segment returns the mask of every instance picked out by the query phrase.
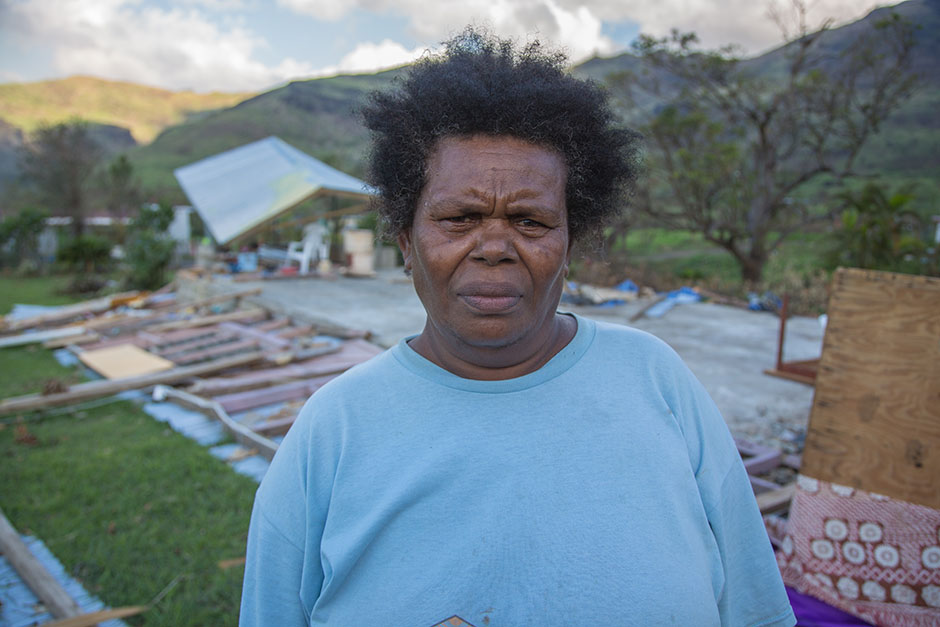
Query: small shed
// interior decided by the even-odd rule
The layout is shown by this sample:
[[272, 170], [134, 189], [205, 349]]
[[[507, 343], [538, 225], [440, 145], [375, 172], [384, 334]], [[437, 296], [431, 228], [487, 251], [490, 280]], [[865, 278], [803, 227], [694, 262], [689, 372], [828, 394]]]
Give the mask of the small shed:
[[[365, 182], [331, 167], [295, 148], [277, 137], [272, 136], [206, 158], [174, 170], [175, 176], [216, 242], [223, 245], [260, 227], [307, 199], [328, 196], [366, 200], [375, 193]], [[340, 211], [344, 213], [360, 213], [366, 209], [363, 203]]]

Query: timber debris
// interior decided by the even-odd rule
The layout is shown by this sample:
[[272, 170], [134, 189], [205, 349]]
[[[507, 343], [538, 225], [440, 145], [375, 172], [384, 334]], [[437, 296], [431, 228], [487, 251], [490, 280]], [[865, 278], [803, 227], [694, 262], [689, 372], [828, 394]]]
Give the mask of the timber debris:
[[278, 445], [272, 438], [287, 432], [298, 410], [241, 423], [229, 415], [275, 404], [299, 403], [335, 376], [379, 353], [383, 349], [367, 341], [368, 333], [355, 329], [326, 328], [327, 336], [314, 325], [271, 312], [267, 308], [244, 301], [260, 292], [258, 288], [208, 294], [186, 294], [170, 285], [154, 293], [133, 292], [96, 299], [23, 318], [5, 317], [0, 323], [0, 348], [40, 343], [47, 349], [63, 348], [75, 354], [80, 362], [103, 378], [68, 386], [60, 381], [38, 393], [0, 400], [0, 415], [42, 411], [133, 390], [155, 390], [154, 396], [193, 409], [220, 422], [236, 441], [270, 459]]

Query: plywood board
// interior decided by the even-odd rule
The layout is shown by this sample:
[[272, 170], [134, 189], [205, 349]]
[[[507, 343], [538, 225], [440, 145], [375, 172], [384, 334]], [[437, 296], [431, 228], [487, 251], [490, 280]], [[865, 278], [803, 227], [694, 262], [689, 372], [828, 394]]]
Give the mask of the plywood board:
[[80, 353], [79, 358], [83, 363], [108, 379], [116, 379], [160, 372], [174, 368], [175, 364], [171, 361], [150, 353], [135, 345], [129, 343]]
[[834, 276], [826, 331], [801, 472], [812, 477], [935, 508], [940, 508], [940, 279], [935, 278], [841, 268]]

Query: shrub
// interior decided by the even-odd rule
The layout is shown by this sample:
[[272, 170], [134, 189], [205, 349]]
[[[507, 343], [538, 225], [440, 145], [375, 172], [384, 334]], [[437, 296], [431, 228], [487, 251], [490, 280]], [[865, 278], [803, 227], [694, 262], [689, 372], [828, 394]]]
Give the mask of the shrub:
[[876, 184], [870, 183], [858, 192], [845, 192], [840, 196], [845, 207], [841, 215], [841, 223], [834, 234], [833, 246], [827, 256], [827, 263], [831, 268], [840, 265], [871, 269], [919, 274], [938, 274], [938, 252], [928, 244], [927, 226], [917, 213], [906, 208], [913, 198], [910, 194], [898, 193], [889, 195]]
[[71, 238], [59, 247], [57, 254], [58, 260], [66, 265], [70, 270], [82, 272], [89, 274], [105, 270], [110, 263], [111, 258], [112, 242], [106, 238], [95, 235], [86, 234]]
[[46, 213], [35, 209], [25, 209], [16, 214], [0, 221], [0, 267], [20, 267], [25, 264], [38, 265], [39, 260], [39, 236], [45, 227]]
[[151, 290], [159, 288], [167, 282], [167, 273], [174, 254], [175, 242], [165, 233], [173, 219], [173, 209], [168, 205], [161, 205], [154, 207], [146, 207], [142, 208], [130, 227], [125, 254], [126, 268], [125, 283], [129, 288]]

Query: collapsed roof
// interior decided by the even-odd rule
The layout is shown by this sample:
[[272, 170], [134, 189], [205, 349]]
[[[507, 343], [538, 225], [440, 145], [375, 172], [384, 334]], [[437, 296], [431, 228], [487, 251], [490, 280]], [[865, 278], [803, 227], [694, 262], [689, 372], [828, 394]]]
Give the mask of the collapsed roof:
[[206, 158], [175, 170], [174, 175], [218, 244], [225, 244], [240, 236], [244, 235], [282, 214], [304, 200], [321, 196], [333, 196], [365, 199], [375, 193], [366, 183], [331, 167], [297, 149], [276, 137], [272, 136]]

